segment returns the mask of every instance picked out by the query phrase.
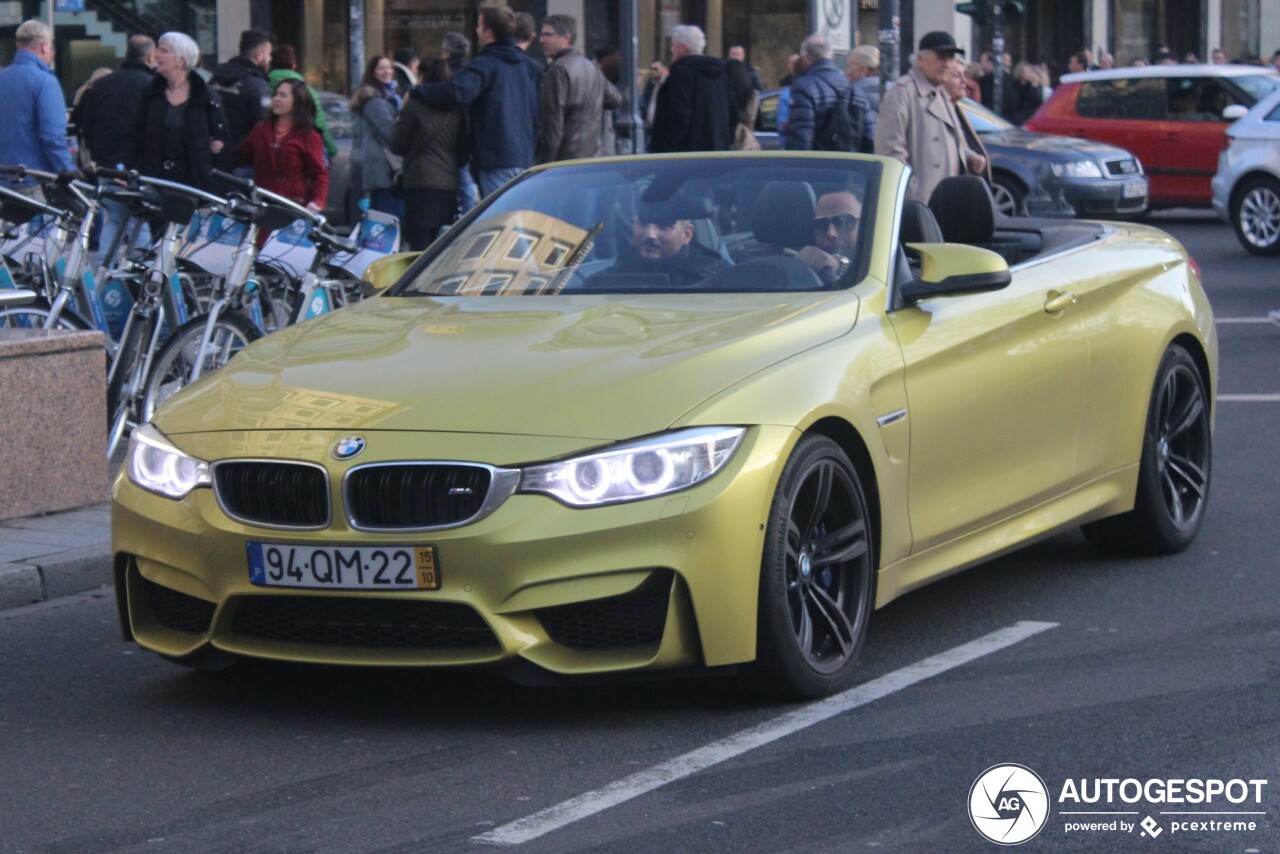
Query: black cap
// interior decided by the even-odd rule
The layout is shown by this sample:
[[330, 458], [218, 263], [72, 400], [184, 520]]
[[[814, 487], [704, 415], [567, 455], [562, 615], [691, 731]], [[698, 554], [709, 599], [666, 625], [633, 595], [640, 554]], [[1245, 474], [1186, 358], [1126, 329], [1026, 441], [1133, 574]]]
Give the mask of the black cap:
[[965, 51], [958, 47], [951, 34], [944, 31], [931, 31], [921, 38], [918, 46], [918, 50], [930, 50], [942, 54], [950, 53], [964, 55]]

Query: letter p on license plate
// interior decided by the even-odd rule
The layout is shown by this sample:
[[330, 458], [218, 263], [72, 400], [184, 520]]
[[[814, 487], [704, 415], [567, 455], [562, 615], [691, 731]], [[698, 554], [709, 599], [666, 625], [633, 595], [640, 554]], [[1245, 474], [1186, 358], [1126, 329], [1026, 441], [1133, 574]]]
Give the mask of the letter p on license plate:
[[422, 589], [434, 590], [441, 586], [434, 546], [331, 546], [246, 542], [250, 582], [256, 586], [325, 589], [365, 589], [369, 590]]

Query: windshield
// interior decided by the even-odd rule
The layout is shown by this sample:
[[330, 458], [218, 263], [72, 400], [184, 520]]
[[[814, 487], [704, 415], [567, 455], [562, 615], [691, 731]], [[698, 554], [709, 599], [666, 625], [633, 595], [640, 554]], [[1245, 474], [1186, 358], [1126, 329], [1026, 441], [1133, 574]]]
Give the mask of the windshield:
[[529, 296], [583, 293], [799, 291], [849, 287], [862, 277], [880, 165], [871, 159], [755, 156], [604, 160], [529, 174], [492, 199], [438, 241], [398, 285], [394, 294]]
[[1273, 74], [1260, 74], [1256, 75], [1248, 75], [1230, 78], [1236, 84], [1250, 96], [1252, 103], [1255, 103], [1268, 95], [1280, 85], [1280, 76]]
[[965, 98], [960, 101], [961, 108], [965, 110], [968, 119], [975, 132], [979, 134], [993, 133], [1013, 129], [1014, 126], [998, 116], [979, 103], [969, 98]]

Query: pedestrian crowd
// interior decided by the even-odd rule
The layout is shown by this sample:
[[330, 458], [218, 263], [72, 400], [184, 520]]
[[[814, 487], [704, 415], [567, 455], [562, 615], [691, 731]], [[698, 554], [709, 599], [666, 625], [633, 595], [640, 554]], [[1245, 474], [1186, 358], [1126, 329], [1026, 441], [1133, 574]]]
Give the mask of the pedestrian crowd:
[[[425, 59], [413, 46], [370, 58], [349, 102], [352, 118], [351, 191], [364, 205], [400, 217], [408, 246], [424, 249], [441, 229], [504, 183], [535, 164], [616, 153], [616, 125], [621, 104], [619, 50], [603, 45], [587, 58], [576, 45], [577, 21], [557, 13], [540, 22], [502, 5], [478, 8], [473, 57], [469, 38], [453, 31], [444, 37], [437, 57]], [[75, 94], [72, 114], [78, 130], [81, 163], [134, 168], [142, 174], [210, 189], [213, 168], [252, 177], [259, 185], [317, 211], [329, 204], [330, 167], [339, 152], [319, 97], [299, 72], [296, 50], [259, 28], [242, 32], [237, 56], [206, 72], [196, 42], [184, 33], [131, 37], [119, 70], [98, 69]], [[924, 201], [943, 178], [960, 174], [989, 175], [989, 159], [957, 101], [971, 97], [1017, 126], [1031, 118], [1052, 90], [1049, 67], [985, 51], [971, 64], [949, 33], [936, 31], [920, 38], [908, 72], [882, 89], [879, 51], [871, 45], [853, 48], [840, 69], [825, 37], [812, 34], [790, 58], [776, 106], [776, 123], [783, 149], [874, 152], [896, 158], [914, 168], [908, 196]], [[697, 26], [677, 25], [670, 32], [670, 64], [654, 61], [642, 81], [639, 111], [649, 132], [647, 150], [653, 153], [757, 149], [756, 124], [764, 82], [741, 45], [730, 46], [725, 59], [706, 54], [706, 36]], [[0, 161], [57, 173], [74, 166], [66, 140], [67, 107], [52, 69], [55, 47], [49, 27], [34, 19], [17, 27], [15, 60], [0, 73], [0, 96], [10, 116], [0, 127]], [[1067, 58], [1068, 72], [1114, 66], [1113, 55], [1082, 50]], [[110, 235], [124, 216], [121, 205], [104, 205], [104, 227]], [[1170, 48], [1160, 47], [1154, 62], [1177, 61]], [[526, 52], [536, 38], [546, 64]], [[1215, 48], [1210, 61], [1226, 62], [1225, 53]], [[1280, 50], [1271, 60], [1280, 69]]]

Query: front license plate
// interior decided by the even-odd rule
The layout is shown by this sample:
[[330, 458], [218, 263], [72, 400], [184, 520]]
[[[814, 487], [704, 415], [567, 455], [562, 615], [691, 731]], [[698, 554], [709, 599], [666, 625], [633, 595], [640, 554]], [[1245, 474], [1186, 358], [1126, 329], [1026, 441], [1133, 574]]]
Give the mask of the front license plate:
[[1126, 198], [1144, 197], [1148, 195], [1148, 183], [1146, 179], [1137, 179], [1126, 184], [1123, 188], [1123, 196]]
[[360, 589], [379, 590], [402, 589], [439, 589], [440, 577], [434, 549], [432, 545], [384, 547], [324, 546], [246, 542], [250, 581], [256, 586], [331, 589]]

